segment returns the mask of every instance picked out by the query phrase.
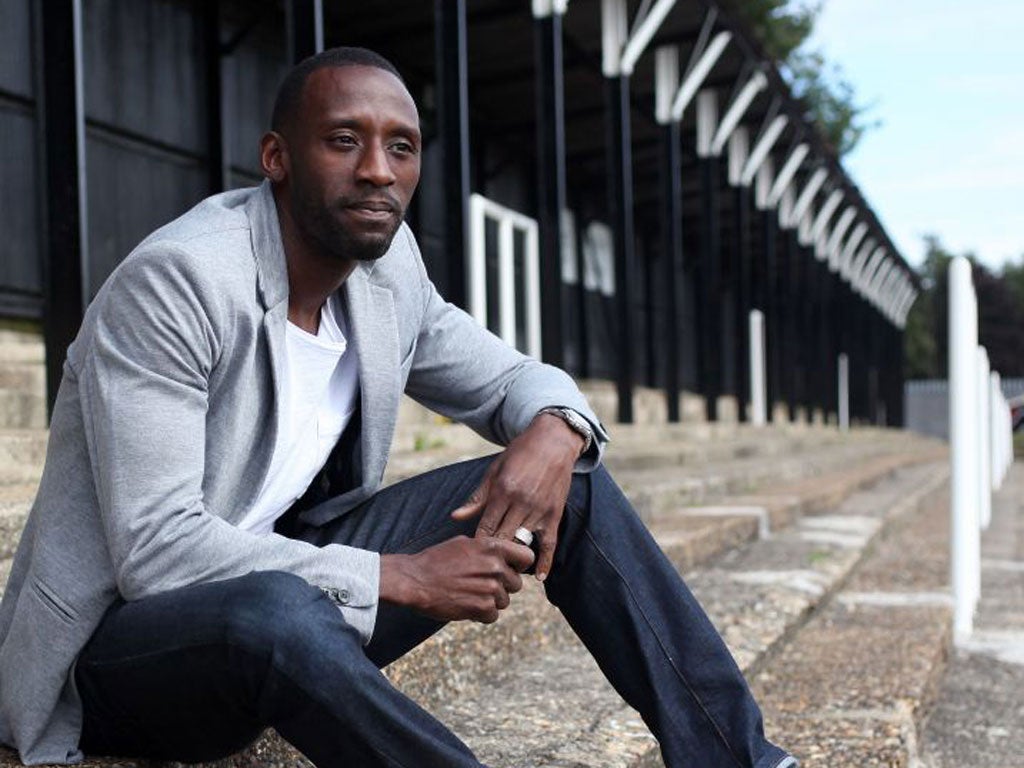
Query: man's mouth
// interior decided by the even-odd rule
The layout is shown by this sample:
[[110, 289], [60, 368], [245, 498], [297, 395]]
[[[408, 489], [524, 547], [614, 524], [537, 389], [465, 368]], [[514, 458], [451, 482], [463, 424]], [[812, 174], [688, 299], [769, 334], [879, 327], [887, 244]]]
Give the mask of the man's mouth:
[[397, 206], [389, 200], [372, 199], [370, 200], [364, 200], [348, 204], [346, 208], [360, 216], [373, 219], [384, 219], [389, 218], [397, 213]]

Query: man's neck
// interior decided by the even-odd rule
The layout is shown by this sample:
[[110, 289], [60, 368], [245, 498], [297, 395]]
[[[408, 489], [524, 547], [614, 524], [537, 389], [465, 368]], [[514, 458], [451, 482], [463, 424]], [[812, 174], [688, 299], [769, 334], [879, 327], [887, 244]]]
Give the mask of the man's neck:
[[336, 257], [324, 254], [316, 244], [305, 237], [296, 225], [288, 205], [275, 195], [275, 199], [287, 268], [289, 285], [288, 320], [309, 333], [316, 334], [319, 327], [321, 309], [328, 297], [338, 290], [356, 266], [355, 260], [340, 260]]

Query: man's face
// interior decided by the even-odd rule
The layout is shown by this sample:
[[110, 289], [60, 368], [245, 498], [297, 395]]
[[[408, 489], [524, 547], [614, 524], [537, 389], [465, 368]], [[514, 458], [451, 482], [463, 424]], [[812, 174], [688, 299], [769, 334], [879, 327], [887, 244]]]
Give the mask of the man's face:
[[283, 130], [289, 158], [286, 186], [295, 223], [304, 236], [312, 240], [321, 252], [340, 259], [375, 260], [386, 252], [401, 222], [419, 179], [421, 146], [418, 113], [409, 92], [395, 76], [374, 66], [325, 67], [312, 73], [306, 81], [297, 114]]

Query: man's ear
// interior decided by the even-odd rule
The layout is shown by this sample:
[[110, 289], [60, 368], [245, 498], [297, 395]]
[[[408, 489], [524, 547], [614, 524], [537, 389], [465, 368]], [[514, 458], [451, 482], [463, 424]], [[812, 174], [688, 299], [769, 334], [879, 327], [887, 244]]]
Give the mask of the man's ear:
[[287, 179], [290, 165], [286, 143], [282, 135], [274, 131], [264, 133], [260, 143], [260, 158], [262, 170], [265, 177], [277, 184]]

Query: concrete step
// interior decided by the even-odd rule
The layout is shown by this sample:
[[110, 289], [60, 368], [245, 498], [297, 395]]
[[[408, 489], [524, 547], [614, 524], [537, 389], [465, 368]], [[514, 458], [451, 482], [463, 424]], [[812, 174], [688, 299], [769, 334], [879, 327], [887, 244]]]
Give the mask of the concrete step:
[[1024, 741], [1024, 639], [1024, 463], [1018, 460], [1011, 468], [1000, 491], [994, 495], [991, 523], [981, 538], [981, 594], [971, 636], [958, 639], [945, 676], [941, 683], [933, 710], [928, 714], [921, 740], [922, 768], [956, 768], [961, 765], [976, 768], [1007, 768], [1024, 764], [1020, 749]]
[[46, 452], [47, 431], [40, 429], [32, 429], [0, 428], [0, 487], [7, 485], [18, 485], [37, 482], [41, 476]]
[[[865, 430], [870, 434], [849, 433], [843, 434], [832, 428], [817, 427], [756, 429], [751, 427], [709, 429], [710, 425], [662, 425], [659, 429], [636, 426], [626, 429], [619, 427], [605, 454], [604, 463], [618, 478], [623, 472], [647, 470], [657, 472], [666, 467], [704, 467], [711, 463], [746, 458], [791, 457], [822, 452], [845, 447], [885, 452], [925, 445], [920, 438], [889, 430]], [[395, 437], [385, 479], [385, 483], [392, 483], [439, 465], [496, 452], [499, 448], [485, 441], [463, 427], [454, 425], [416, 433], [415, 437]], [[943, 450], [941, 443], [933, 442], [935, 450]]]
[[[34, 482], [29, 484], [0, 486], [0, 562], [12, 557], [33, 500], [36, 494], [37, 486]], [[0, 592], [6, 583], [6, 577], [0, 584]]]
[[880, 446], [838, 445], [766, 459], [759, 457], [727, 460], [704, 466], [675, 468], [670, 473], [660, 469], [640, 470], [621, 473], [616, 477], [636, 509], [645, 520], [655, 520], [684, 506], [705, 505], [723, 496], [739, 496], [749, 494], [757, 489], [791, 483], [844, 468], [854, 468], [865, 462], [884, 461], [889, 457], [902, 457], [898, 461], [936, 456], [938, 451], [918, 454], [886, 449]]
[[[664, 418], [653, 420], [639, 420], [633, 424], [619, 424], [610, 419], [605, 422], [612, 436], [612, 445], [636, 442], [650, 444], [679, 439], [698, 442], [736, 436], [756, 442], [758, 438], [771, 440], [773, 436], [793, 437], [802, 436], [806, 439], [827, 438], [841, 434], [834, 428], [816, 424], [779, 422], [764, 429], [728, 421], [709, 423], [701, 419], [688, 419], [684, 412], [684, 422], [670, 425]], [[454, 450], [473, 448], [482, 440], [470, 430], [428, 411], [409, 398], [402, 398], [391, 454], [407, 451], [421, 451], [433, 448], [448, 448]], [[843, 436], [848, 439], [856, 433], [862, 433], [865, 438], [870, 434], [883, 433], [887, 430], [864, 428]], [[614, 398], [614, 387], [598, 381], [590, 388], [599, 393], [608, 390]]]
[[45, 429], [48, 423], [47, 416], [47, 405], [45, 395], [39, 392], [0, 387], [0, 429]]
[[[532, 581], [498, 623], [490, 627], [460, 623], [449, 627], [386, 671], [389, 677], [463, 737], [485, 763], [500, 768], [524, 766], [578, 766], [582, 768], [636, 768], [660, 765], [655, 742], [639, 718], [624, 705]], [[705, 606], [749, 676], [844, 582], [884, 527], [885, 520], [904, 516], [946, 480], [941, 466], [923, 465], [873, 477], [836, 474], [826, 479], [834, 487], [845, 483], [850, 494], [827, 515], [798, 518], [794, 526], [731, 551], [710, 564], [705, 556], [682, 555], [690, 567], [705, 562], [704, 568], [686, 574], [689, 584]], [[309, 766], [302, 757], [270, 732], [246, 753], [216, 764], [220, 768], [246, 765]], [[676, 546], [659, 525], [654, 531], [674, 559], [679, 560]], [[790, 488], [790, 504], [799, 507], [798, 488]], [[857, 483], [874, 482], [867, 490]]]
[[[388, 674], [465, 739], [485, 763], [495, 766], [577, 766], [617, 768], [660, 764], [655, 743], [643, 723], [613, 692], [587, 654], [564, 627], [556, 612], [532, 601], [525, 616], [521, 611], [507, 618], [516, 622], [510, 649], [487, 674], [477, 674], [474, 684], [456, 688], [459, 677], [445, 670], [443, 685], [429, 686], [422, 679], [412, 684], [410, 671], [398, 664]], [[899, 518], [945, 481], [941, 469], [929, 466], [902, 470], [872, 490], [855, 492], [826, 515], [799, 519], [794, 526], [746, 547], [733, 548], [708, 566], [687, 574], [688, 583], [718, 626], [742, 668], [750, 675], [833, 591], [841, 586], [877, 537], [888, 516]], [[676, 548], [655, 528], [660, 543], [677, 560]], [[437, 656], [427, 645], [418, 650], [433, 662]], [[547, 614], [546, 627], [531, 630]], [[777, 734], [778, 741], [788, 745], [783, 734]]]
[[[544, 601], [542, 593], [531, 583], [498, 624], [488, 628], [466, 624], [453, 625], [390, 668], [387, 673], [401, 687], [459, 729], [459, 712], [474, 713], [460, 732], [493, 765], [535, 765], [626, 766], [653, 759], [651, 736], [610, 690], [563, 625], [559, 614]], [[760, 574], [753, 580], [713, 577], [702, 587], [699, 574], [689, 577], [739, 657], [758, 658], [782, 638], [844, 573], [832, 558], [830, 546], [845, 552], [851, 538], [840, 522], [837, 532], [826, 525], [824, 538], [805, 515], [823, 510], [823, 505], [864, 494], [857, 489], [877, 481], [890, 490], [887, 499], [873, 499], [871, 507], [877, 511], [891, 508], [897, 499], [916, 498], [916, 490], [934, 474], [941, 478], [941, 470], [933, 466], [898, 469], [926, 457], [933, 447], [917, 445], [917, 450], [859, 461], [788, 485], [773, 484], [760, 493], [724, 500], [714, 508], [691, 509], [651, 519], [652, 530], [677, 565], [685, 572], [715, 556], [753, 542], [752, 549], [769, 547], [788, 573], [773, 579]], [[304, 764], [301, 758], [272, 735], [223, 765]], [[537, 688], [532, 689], [522, 680], [513, 691], [505, 691], [507, 669], [521, 670], [525, 659]], [[806, 561], [820, 578], [797, 574], [794, 586], [779, 582], [792, 575], [793, 563]], [[800, 561], [780, 546], [806, 546], [809, 534], [815, 548]], [[521, 733], [508, 730], [512, 724], [499, 722], [503, 712], [515, 712]], [[502, 700], [523, 701], [524, 707], [498, 708], [485, 702]], [[776, 529], [794, 520], [797, 526], [758, 540], [766, 528]], [[723, 581], [734, 596], [728, 599], [715, 592]], [[773, 616], [776, 623], [766, 629], [760, 616]], [[579, 724], [579, 713], [588, 713], [587, 724]], [[818, 586], [822, 589], [807, 591], [807, 579]], [[541, 682], [562, 669], [563, 677]], [[499, 694], [491, 686], [502, 685]]]
[[45, 391], [45, 381], [46, 373], [45, 368], [41, 362], [12, 362], [0, 358], [0, 389], [5, 389], [35, 393], [41, 396]]
[[901, 511], [877, 541], [860, 567], [779, 652], [767, 659], [752, 680], [765, 710], [767, 727], [795, 752], [804, 768], [822, 768], [841, 765], [921, 766], [919, 745], [922, 720], [931, 705], [946, 664], [950, 644], [952, 614], [948, 583], [948, 486], [944, 484], [918, 504], [901, 503]]
[[[832, 440], [830, 444], [811, 445], [804, 451], [796, 451], [799, 442], [777, 437], [761, 439], [762, 446], [778, 443], [770, 457], [748, 457], [749, 445], [730, 440], [720, 441], [712, 439], [704, 442], [704, 455], [700, 463], [672, 467], [678, 457], [660, 445], [649, 446], [642, 443], [618, 446], [608, 454], [608, 464], [642, 516], [649, 520], [684, 506], [709, 503], [722, 495], [747, 493], [762, 485], [820, 474], [831, 468], [860, 466], [863, 462], [894, 461], [892, 468], [905, 461], [922, 460], [939, 449], [926, 441], [907, 442], [885, 435], [868, 445], [862, 439]], [[0, 554], [13, 548], [33, 495], [27, 492], [38, 480], [45, 452], [46, 433], [38, 430], [0, 430], [0, 493], [9, 486], [24, 498], [6, 504], [0, 529]], [[493, 445], [480, 441], [479, 450], [454, 453], [446, 451], [425, 451], [396, 455], [385, 478], [385, 482], [393, 482], [443, 464], [496, 450]], [[657, 465], [661, 462], [672, 468], [670, 472], [663, 469], [618, 470], [616, 466]], [[746, 499], [746, 506], [773, 508], [774, 501], [770, 499]], [[711, 508], [704, 517], [721, 517], [721, 510]], [[788, 447], [792, 449], [778, 456], [773, 453]]]
[[37, 363], [41, 364], [45, 362], [45, 348], [41, 334], [5, 329], [0, 329], [0, 363], [8, 362], [15, 363]]

